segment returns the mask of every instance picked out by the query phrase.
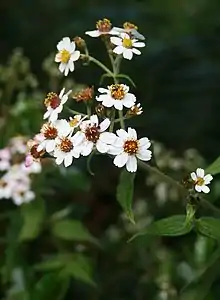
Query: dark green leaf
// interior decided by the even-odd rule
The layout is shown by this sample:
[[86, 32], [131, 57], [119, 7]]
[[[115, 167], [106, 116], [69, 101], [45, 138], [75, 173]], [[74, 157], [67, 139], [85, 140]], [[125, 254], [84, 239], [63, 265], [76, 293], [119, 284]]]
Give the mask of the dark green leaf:
[[197, 220], [196, 221], [196, 229], [202, 234], [208, 237], [215, 239], [220, 240], [220, 219], [218, 219], [210, 217], [203, 217]]
[[53, 223], [52, 231], [53, 235], [57, 237], [65, 240], [84, 241], [92, 242], [96, 244], [98, 244], [97, 240], [92, 236], [84, 225], [79, 221], [77, 220], [67, 219], [65, 220], [61, 220], [57, 222]]
[[21, 241], [33, 239], [37, 237], [41, 229], [45, 214], [45, 208], [43, 199], [39, 198], [27, 204], [23, 204], [21, 210], [23, 218], [23, 225], [20, 234], [20, 239]]
[[220, 173], [220, 157], [218, 157], [210, 166], [206, 168], [205, 172], [213, 175]]
[[184, 215], [176, 215], [174, 216], [159, 220], [155, 222], [150, 225], [144, 230], [138, 233], [131, 238], [130, 241], [139, 236], [144, 235], [149, 235], [170, 236], [179, 236], [184, 235], [188, 233], [192, 230], [193, 226], [191, 222], [186, 222], [186, 216]]
[[119, 183], [117, 189], [117, 199], [120, 204], [128, 217], [132, 223], [135, 223], [132, 208], [133, 193], [134, 187], [134, 183], [135, 173], [133, 173], [127, 172], [125, 169], [121, 171]]
[[64, 271], [65, 273], [63, 274], [66, 274], [74, 277], [74, 278], [82, 281], [93, 286], [96, 286], [95, 282], [94, 282], [91, 274], [92, 272], [92, 270], [90, 262], [86, 257], [80, 254], [75, 254], [73, 257], [72, 261], [67, 264]]

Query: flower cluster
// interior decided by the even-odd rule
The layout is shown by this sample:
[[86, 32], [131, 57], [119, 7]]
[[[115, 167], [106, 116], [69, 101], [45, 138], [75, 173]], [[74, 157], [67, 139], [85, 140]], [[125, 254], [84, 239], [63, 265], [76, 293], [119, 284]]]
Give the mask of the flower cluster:
[[11, 139], [8, 146], [0, 150], [0, 175], [1, 173], [0, 182], [0, 199], [11, 199], [16, 205], [20, 205], [31, 201], [35, 198], [35, 194], [31, 189], [31, 181], [30, 174], [34, 174], [41, 172], [41, 165], [39, 162], [35, 162], [28, 168], [25, 167], [25, 155], [27, 151], [27, 139], [23, 137], [19, 136]]
[[[114, 165], [120, 168], [125, 167], [128, 172], [137, 172], [138, 160], [149, 162], [152, 156], [151, 144], [150, 140], [146, 137], [139, 138], [135, 129], [130, 127], [126, 128], [125, 121], [130, 118], [141, 115], [143, 111], [141, 104], [137, 102], [136, 96], [132, 93], [131, 87], [117, 79], [123, 78], [133, 83], [129, 77], [120, 73], [120, 63], [123, 58], [129, 60], [133, 58], [134, 54], [138, 55], [142, 54], [138, 48], [145, 47], [144, 36], [138, 32], [137, 26], [128, 22], [123, 23], [123, 28], [117, 27], [113, 27], [111, 21], [105, 18], [96, 22], [96, 29], [91, 31], [86, 31], [85, 34], [91, 37], [101, 37], [105, 45], [109, 55], [112, 66], [112, 71], [102, 63], [90, 55], [86, 42], [82, 37], [76, 37], [72, 40], [68, 37], [64, 37], [57, 45], [58, 52], [55, 57], [55, 62], [59, 62], [59, 70], [66, 76], [75, 69], [74, 63], [80, 59], [87, 65], [90, 61], [94, 63], [107, 73], [103, 74], [112, 79], [113, 83], [105, 87], [99, 87], [96, 93], [94, 88], [88, 87], [72, 96], [72, 90], [65, 92], [64, 87], [60, 93], [50, 92], [45, 98], [44, 103], [46, 107], [46, 111], [43, 117], [45, 121], [41, 128], [40, 132], [34, 139], [29, 142], [29, 152], [26, 159], [26, 165], [29, 166], [34, 162], [39, 161], [45, 153], [54, 158], [57, 165], [64, 164], [65, 167], [72, 165], [73, 161], [81, 156], [87, 156], [98, 153], [105, 154], [112, 157]], [[198, 168], [196, 173], [191, 173], [192, 178], [191, 182], [197, 192], [209, 192], [209, 188], [206, 185], [210, 183], [212, 179], [211, 175], [205, 175], [203, 170]], [[59, 117], [65, 105], [69, 103], [68, 98], [76, 99], [76, 103], [82, 102], [86, 108], [86, 112], [78, 112], [71, 110], [73, 114], [67, 120]]]

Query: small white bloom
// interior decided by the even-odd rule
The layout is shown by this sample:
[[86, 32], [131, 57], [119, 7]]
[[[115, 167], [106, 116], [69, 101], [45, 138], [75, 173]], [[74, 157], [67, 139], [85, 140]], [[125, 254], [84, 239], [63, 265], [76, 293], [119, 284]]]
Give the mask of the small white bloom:
[[48, 119], [51, 122], [53, 122], [57, 120], [58, 119], [58, 115], [63, 109], [63, 105], [67, 102], [68, 98], [68, 97], [72, 91], [70, 89], [67, 93], [63, 93], [65, 92], [65, 88], [63, 88], [60, 93], [59, 96], [55, 93], [49, 93], [45, 99], [44, 103], [47, 108], [47, 110], [43, 117], [44, 119]]
[[135, 104], [136, 100], [135, 94], [129, 93], [129, 88], [127, 85], [123, 84], [114, 84], [110, 86], [108, 86], [108, 89], [103, 88], [99, 88], [98, 91], [103, 94], [97, 97], [96, 96], [96, 100], [102, 102], [102, 105], [106, 107], [110, 107], [114, 106], [116, 110], [122, 110], [123, 106], [127, 108], [131, 108]]
[[11, 197], [13, 202], [17, 205], [20, 205], [24, 203], [28, 203], [33, 200], [34, 200], [35, 196], [34, 192], [21, 186], [17, 186], [16, 190], [13, 193]]
[[113, 162], [116, 166], [120, 168], [126, 165], [127, 172], [137, 172], [137, 158], [144, 161], [148, 161], [151, 159], [152, 153], [149, 149], [151, 143], [148, 138], [145, 137], [138, 140], [136, 130], [128, 127], [128, 132], [122, 129], [116, 130], [117, 137], [113, 144], [110, 147], [108, 153], [116, 156]]
[[143, 112], [143, 108], [142, 108], [140, 103], [136, 104], [130, 108], [129, 112], [128, 110], [128, 115], [133, 115], [133, 116], [137, 115], [141, 115]]
[[74, 70], [74, 62], [78, 60], [80, 56], [80, 51], [76, 50], [75, 51], [76, 47], [75, 42], [71, 41], [69, 37], [64, 37], [57, 45], [58, 52], [55, 57], [55, 62], [59, 62], [60, 63], [59, 68], [60, 72], [65, 74], [63, 75], [67, 76], [70, 70], [72, 73]]
[[99, 125], [99, 121], [97, 115], [92, 115], [89, 120], [83, 121], [80, 126], [81, 129], [81, 133], [83, 137], [82, 147], [81, 154], [84, 156], [88, 156], [92, 151], [94, 147], [95, 146], [97, 150], [101, 153], [105, 153], [107, 152], [109, 148], [108, 144], [110, 144], [114, 141], [115, 137], [116, 136], [112, 133], [106, 132], [104, 131], [109, 127], [110, 123], [110, 121], [108, 118], [104, 119]]
[[22, 136], [17, 136], [12, 138], [11, 138], [9, 142], [9, 146], [12, 153], [15, 154], [13, 153], [25, 154], [27, 151], [27, 146], [26, 142], [27, 142], [26, 138], [25, 138]]
[[9, 169], [11, 164], [10, 163], [11, 156], [10, 149], [8, 148], [2, 148], [4, 149], [0, 149], [0, 171], [5, 171]]
[[213, 177], [209, 174], [205, 175], [205, 171], [203, 169], [199, 168], [197, 168], [196, 172], [192, 172], [191, 175], [192, 180], [194, 181], [195, 190], [198, 192], [200, 192], [209, 193], [210, 191], [209, 187], [207, 185], [212, 181]]
[[113, 28], [111, 22], [107, 19], [102, 19], [104, 20], [99, 20], [96, 24], [96, 30], [88, 31], [87, 31], [84, 33], [92, 37], [98, 37], [102, 35], [118, 35], [119, 33], [118, 31]]
[[121, 33], [120, 36], [121, 37], [111, 37], [110, 39], [112, 44], [116, 45], [116, 46], [113, 50], [113, 52], [119, 55], [122, 54], [125, 59], [131, 60], [133, 56], [133, 54], [139, 55], [142, 53], [136, 48], [140, 48], [145, 46], [145, 43], [143, 42], [138, 42], [138, 40], [136, 39], [132, 39], [129, 34], [125, 33]]
[[56, 159], [56, 164], [59, 165], [63, 162], [64, 162], [64, 166], [67, 167], [71, 165], [73, 161], [73, 157], [75, 158], [79, 158], [81, 150], [81, 145], [83, 138], [79, 131], [73, 136], [64, 137], [60, 137], [56, 138], [56, 147], [53, 154]]
[[59, 137], [65, 137], [69, 135], [71, 133], [72, 129], [68, 121], [64, 119], [60, 119], [62, 120], [58, 120], [53, 123], [47, 123], [43, 124], [42, 129], [41, 127], [41, 132], [44, 136], [44, 140], [38, 145], [37, 150], [39, 152], [43, 150], [45, 150], [49, 153], [53, 152], [56, 146], [56, 138]]

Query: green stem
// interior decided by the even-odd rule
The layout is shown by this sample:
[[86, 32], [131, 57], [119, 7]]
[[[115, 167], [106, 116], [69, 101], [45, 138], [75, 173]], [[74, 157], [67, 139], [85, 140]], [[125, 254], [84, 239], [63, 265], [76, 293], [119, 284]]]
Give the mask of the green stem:
[[111, 119], [111, 124], [110, 125], [109, 132], [113, 132], [115, 121], [115, 109], [113, 109]]
[[121, 128], [124, 129], [125, 129], [125, 126], [123, 114], [123, 110], [119, 110], [118, 112], [120, 123]]
[[88, 103], [86, 106], [88, 118], [89, 117], [91, 116], [91, 107]]
[[73, 110], [67, 107], [65, 107], [68, 111], [75, 115], [80, 115], [85, 116], [87, 115], [81, 112], [79, 112], [75, 110]]
[[89, 56], [82, 54], [81, 53], [81, 57], [84, 58], [88, 58], [89, 60], [90, 61], [94, 63], [101, 68], [108, 74], [112, 77], [114, 77], [114, 75], [110, 69], [108, 68], [102, 63], [100, 61], [89, 55]]
[[[179, 182], [176, 181], [171, 177], [162, 172], [158, 169], [147, 164], [141, 161], [138, 161], [138, 164], [143, 170], [152, 172], [153, 173], [157, 175], [164, 181], [174, 186], [179, 189], [183, 196], [185, 196], [188, 194], [188, 190]], [[219, 209], [205, 199], [204, 198], [200, 198], [200, 202], [204, 209], [206, 209], [212, 211], [215, 215], [219, 217], [220, 215], [220, 209]]]

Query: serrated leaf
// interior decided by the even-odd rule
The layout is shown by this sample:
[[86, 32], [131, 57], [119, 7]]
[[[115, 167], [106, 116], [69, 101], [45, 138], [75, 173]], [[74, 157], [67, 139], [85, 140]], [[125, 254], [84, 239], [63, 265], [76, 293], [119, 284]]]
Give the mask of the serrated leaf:
[[123, 78], [127, 80], [135, 87], [136, 87], [135, 83], [134, 82], [128, 75], [124, 74], [117, 74], [117, 76], [115, 77], [119, 78]]
[[214, 175], [220, 173], [220, 157], [218, 157], [210, 166], [206, 168], [205, 173], [208, 173]]
[[196, 220], [196, 229], [202, 234], [213, 239], [215, 239], [220, 240], [220, 219], [218, 219], [210, 217], [203, 217], [201, 218]]
[[92, 270], [90, 262], [86, 257], [80, 254], [75, 254], [71, 262], [69, 262], [66, 266], [64, 271], [65, 273], [64, 274], [72, 276], [76, 279], [80, 280], [84, 282], [93, 286], [96, 286], [96, 284], [93, 279], [91, 274], [92, 272]]
[[179, 236], [184, 235], [188, 233], [192, 230], [193, 226], [194, 225], [190, 222], [186, 222], [186, 216], [184, 215], [176, 215], [167, 218], [156, 221], [151, 224], [144, 230], [138, 233], [131, 238], [130, 241], [139, 236], [146, 235], [171, 236]]
[[121, 171], [119, 182], [117, 189], [117, 199], [129, 219], [132, 223], [135, 223], [132, 208], [133, 193], [134, 187], [134, 183], [135, 173], [133, 173], [127, 172], [125, 169]]
[[23, 217], [23, 225], [20, 234], [19, 239], [22, 241], [27, 240], [31, 240], [37, 237], [41, 229], [45, 214], [45, 207], [43, 199], [39, 198], [27, 204], [23, 204], [21, 208], [21, 212]]
[[90, 234], [88, 230], [80, 221], [71, 219], [67, 219], [65, 220], [61, 220], [57, 222], [53, 223], [52, 230], [53, 235], [57, 237], [65, 240], [74, 241], [90, 242], [94, 243], [98, 245], [98, 241]]

